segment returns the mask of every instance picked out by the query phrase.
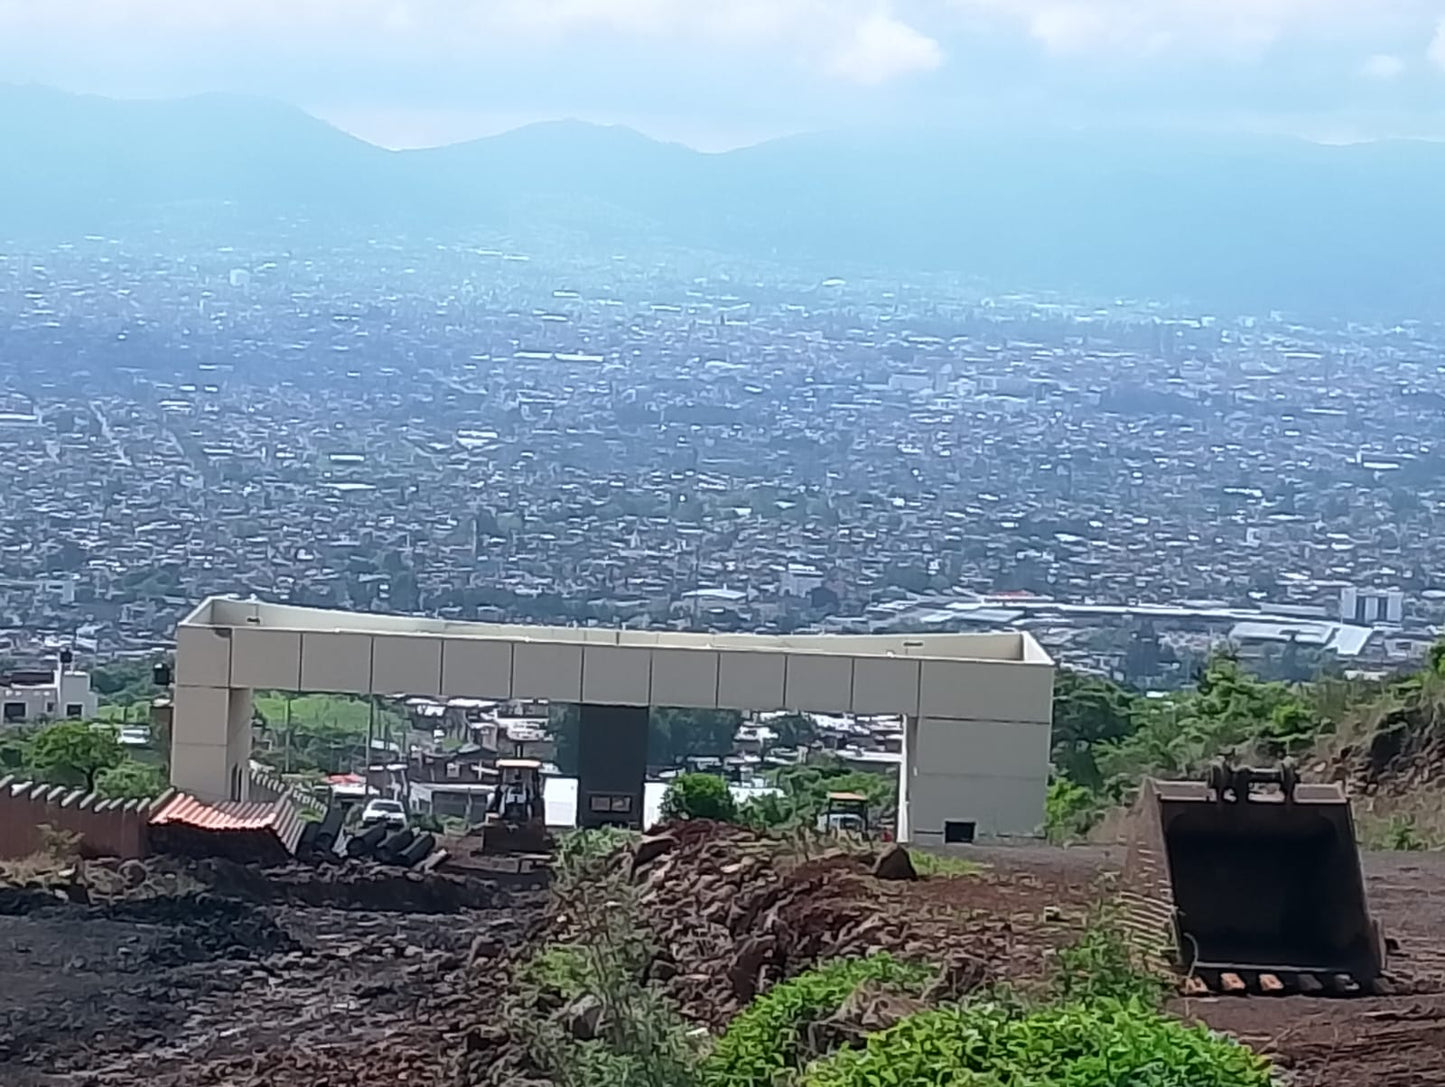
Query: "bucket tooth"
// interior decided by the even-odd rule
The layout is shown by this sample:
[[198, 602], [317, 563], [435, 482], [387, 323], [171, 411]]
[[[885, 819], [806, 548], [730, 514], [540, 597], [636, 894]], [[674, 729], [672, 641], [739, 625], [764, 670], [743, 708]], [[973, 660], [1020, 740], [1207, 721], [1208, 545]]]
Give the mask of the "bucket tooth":
[[1301, 973], [1297, 979], [1300, 992], [1305, 995], [1317, 995], [1324, 991], [1324, 985], [1313, 974]]
[[1224, 992], [1235, 995], [1246, 993], [1247, 987], [1243, 979], [1237, 973], [1226, 971], [1221, 973], [1220, 978], [1221, 987]]
[[1359, 995], [1362, 986], [1350, 975], [1345, 973], [1335, 973], [1329, 979], [1327, 987], [1332, 995], [1346, 996]]
[[1259, 990], [1265, 994], [1271, 995], [1282, 994], [1286, 987], [1279, 977], [1271, 973], [1260, 973], [1258, 980]]
[[1183, 995], [1191, 997], [1196, 997], [1209, 995], [1211, 989], [1204, 980], [1195, 974], [1185, 978], [1181, 987]]

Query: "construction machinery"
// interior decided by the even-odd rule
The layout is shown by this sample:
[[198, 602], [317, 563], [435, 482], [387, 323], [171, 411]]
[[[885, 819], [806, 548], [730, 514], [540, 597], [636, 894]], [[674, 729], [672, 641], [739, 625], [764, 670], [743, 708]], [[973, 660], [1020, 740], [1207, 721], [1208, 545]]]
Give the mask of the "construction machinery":
[[827, 794], [825, 810], [817, 819], [817, 829], [822, 834], [846, 834], [865, 838], [869, 836], [868, 799], [863, 794], [844, 792], [831, 792]]
[[541, 766], [539, 760], [520, 758], [500, 758], [495, 763], [500, 778], [489, 802], [482, 832], [482, 853], [487, 854], [511, 854], [544, 853], [548, 848]]
[[1167, 936], [1175, 963], [1195, 990], [1344, 993], [1372, 990], [1385, 967], [1385, 940], [1369, 912], [1349, 801], [1341, 785], [1301, 783], [1291, 761], [1269, 769], [1233, 766], [1221, 759], [1198, 781], [1146, 780], [1134, 816], [1125, 876], [1127, 911], [1137, 929]]

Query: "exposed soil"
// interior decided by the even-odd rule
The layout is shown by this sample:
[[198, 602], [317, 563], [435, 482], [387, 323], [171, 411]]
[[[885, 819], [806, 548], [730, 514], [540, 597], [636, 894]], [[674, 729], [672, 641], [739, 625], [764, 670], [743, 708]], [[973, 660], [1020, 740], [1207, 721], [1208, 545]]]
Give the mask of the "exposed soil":
[[[188, 874], [194, 879], [212, 878], [231, 898], [207, 890], [86, 905], [62, 900], [54, 890], [0, 890], [0, 1082], [9, 1087], [194, 1087], [322, 1087], [452, 1083], [444, 1074], [478, 1016], [485, 1016], [495, 987], [485, 984], [497, 955], [518, 942], [542, 903], [539, 895], [512, 895], [439, 876], [411, 877], [353, 866], [337, 869], [259, 871], [200, 865]], [[474, 909], [457, 901], [485, 901], [489, 908]]]
[[[132, 900], [69, 902], [56, 890], [0, 889], [0, 1082], [7, 1087], [455, 1087], [514, 1081], [498, 1021], [508, 955], [542, 930], [566, 931], [566, 909], [543, 916], [541, 893], [501, 889], [473, 877], [405, 876], [359, 865], [270, 871], [203, 865], [137, 882]], [[1046, 974], [1050, 951], [1073, 937], [1096, 900], [1111, 889], [1118, 858], [1107, 849], [971, 849], [954, 854], [985, 865], [976, 876], [880, 882], [860, 856], [837, 851], [785, 863], [747, 831], [694, 824], [669, 828], [673, 838], [635, 873], [662, 951], [652, 969], [690, 1017], [715, 1029], [756, 991], [828, 957], [882, 949], [949, 964], [944, 986], [956, 993], [997, 978], [1023, 985]], [[1340, 999], [1250, 996], [1179, 1000], [1175, 1010], [1237, 1035], [1274, 1057], [1294, 1087], [1411, 1087], [1445, 1081], [1445, 855], [1400, 853], [1366, 856], [1371, 906], [1397, 944], [1390, 975], [1399, 995]]]

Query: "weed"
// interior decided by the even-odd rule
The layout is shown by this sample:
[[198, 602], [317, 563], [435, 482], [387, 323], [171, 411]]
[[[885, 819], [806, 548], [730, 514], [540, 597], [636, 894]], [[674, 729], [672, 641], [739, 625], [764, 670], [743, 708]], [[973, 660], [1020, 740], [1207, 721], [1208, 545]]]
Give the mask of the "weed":
[[[510, 1010], [511, 1029], [526, 1042], [531, 1060], [560, 1087], [692, 1087], [694, 1058], [684, 1023], [665, 997], [643, 980], [655, 953], [642, 922], [636, 890], [616, 860], [628, 836], [615, 833], [582, 832], [565, 837], [559, 848], [552, 886], [553, 910], [571, 924], [568, 939], [542, 948], [519, 973], [524, 1000]], [[546, 987], [573, 1001], [590, 1001], [598, 1011], [594, 1036], [578, 1039], [562, 1020], [537, 1013], [536, 989]]]
[[1160, 1006], [1170, 989], [1168, 979], [1146, 967], [1129, 944], [1111, 910], [1100, 907], [1077, 939], [1057, 953], [1051, 987], [1053, 995], [1061, 1002], [1099, 999], [1130, 1000], [1152, 1007]]

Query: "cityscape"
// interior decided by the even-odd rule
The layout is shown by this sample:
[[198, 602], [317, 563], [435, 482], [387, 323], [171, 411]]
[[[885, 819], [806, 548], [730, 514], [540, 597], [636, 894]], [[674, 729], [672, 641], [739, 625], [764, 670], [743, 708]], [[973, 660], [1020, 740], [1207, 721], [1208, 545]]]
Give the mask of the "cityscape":
[[1061, 661], [1149, 686], [1179, 686], [1217, 643], [1366, 670], [1397, 667], [1422, 655], [1445, 614], [1445, 553], [1438, 549], [1445, 328], [1424, 322], [1300, 324], [1277, 313], [1218, 314], [1145, 299], [1086, 300], [985, 290], [957, 278], [811, 274], [666, 251], [588, 259], [557, 250], [375, 240], [319, 249], [303, 240], [207, 247], [161, 238], [90, 237], [47, 249], [0, 253], [0, 488], [7, 508], [0, 539], [0, 655], [23, 660], [62, 643], [102, 656], [163, 648], [188, 606], [209, 594], [457, 619], [757, 632], [1029, 629]]

